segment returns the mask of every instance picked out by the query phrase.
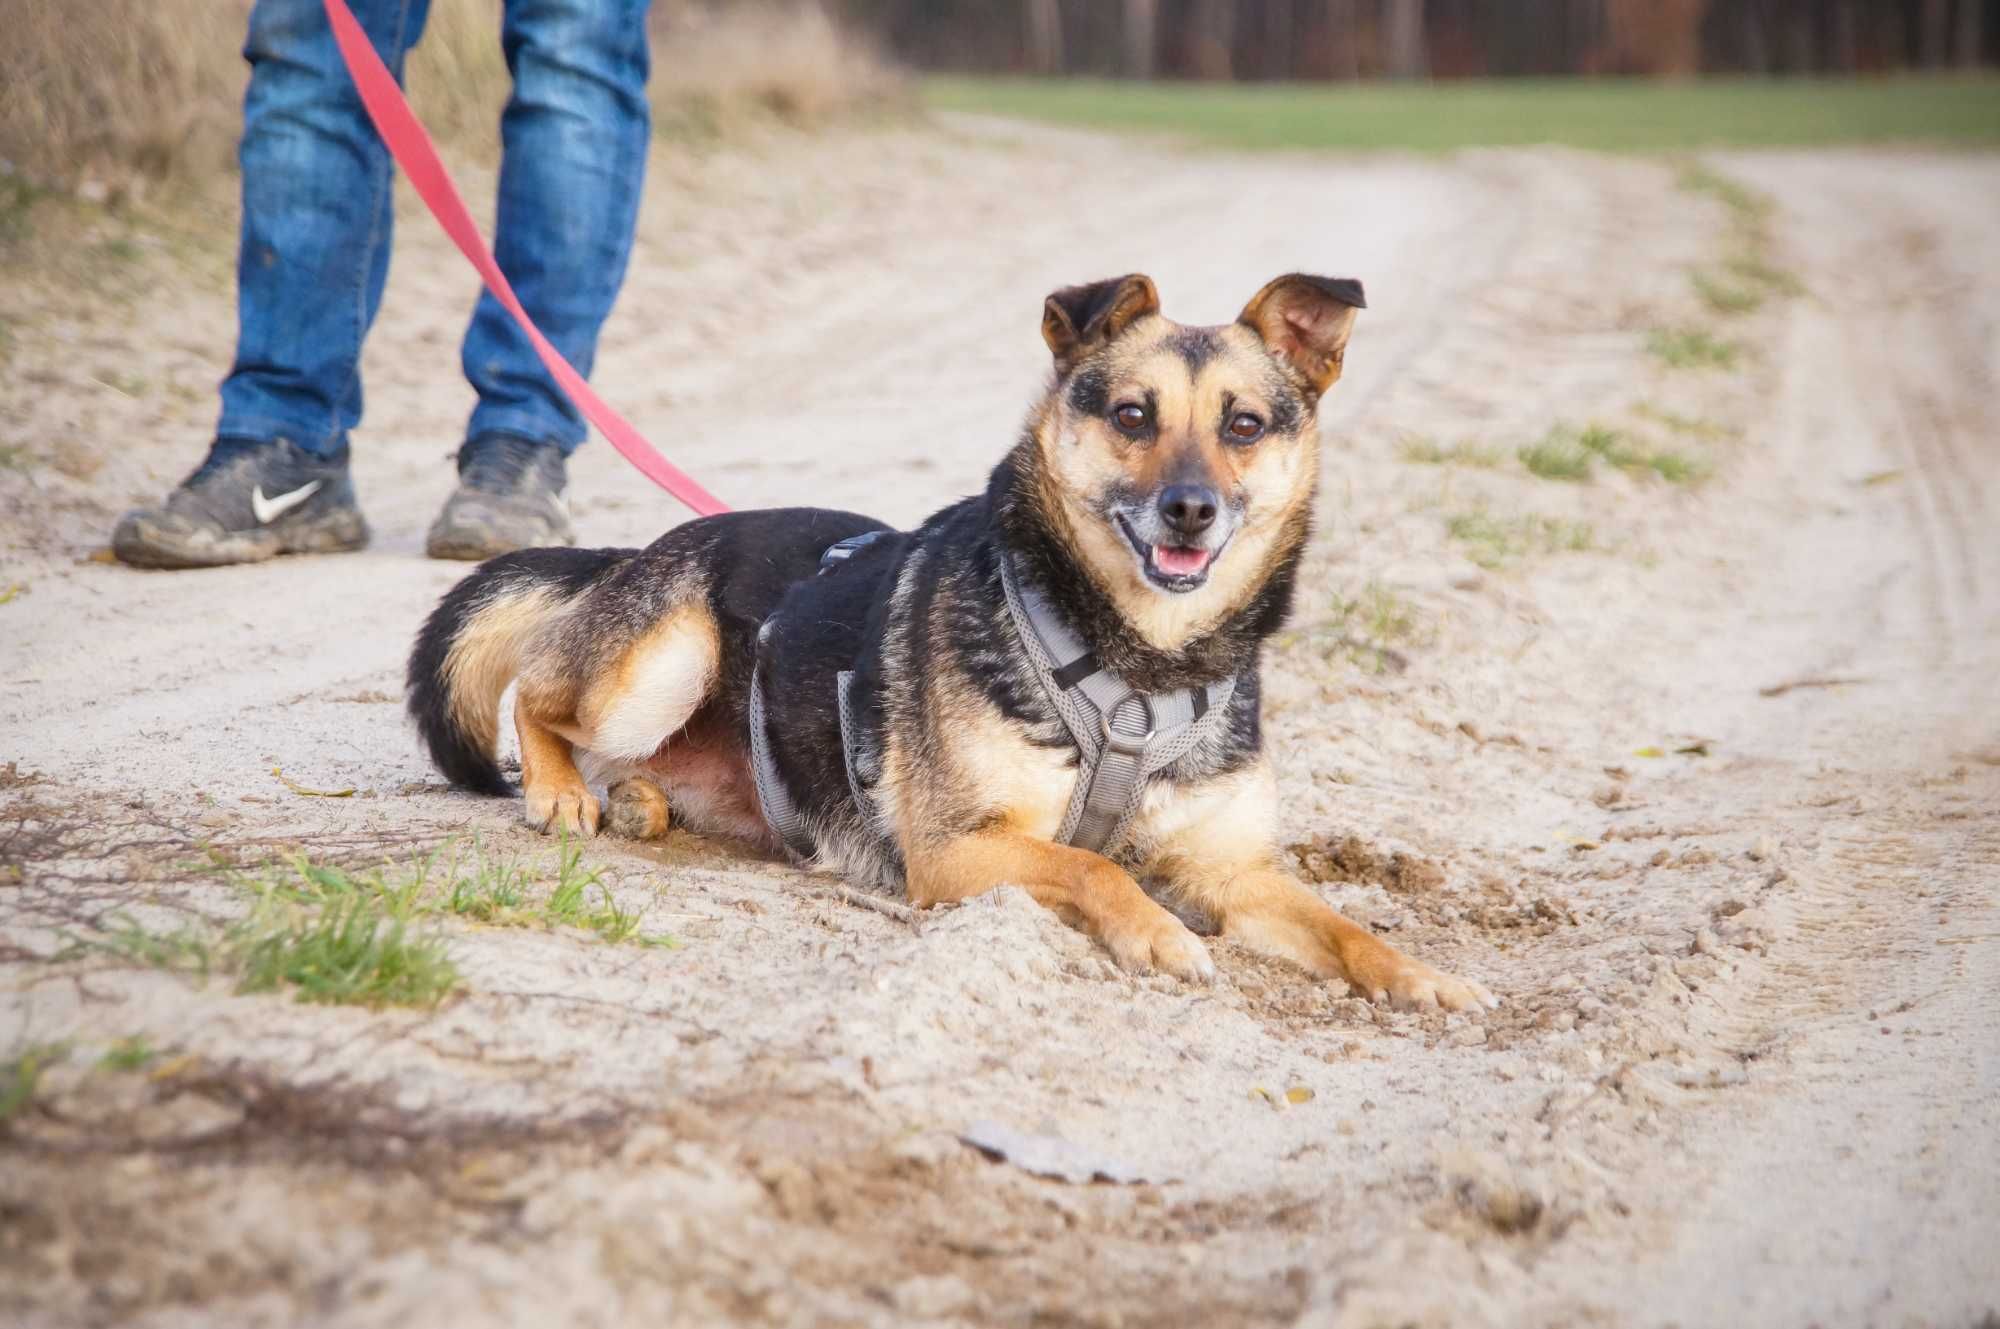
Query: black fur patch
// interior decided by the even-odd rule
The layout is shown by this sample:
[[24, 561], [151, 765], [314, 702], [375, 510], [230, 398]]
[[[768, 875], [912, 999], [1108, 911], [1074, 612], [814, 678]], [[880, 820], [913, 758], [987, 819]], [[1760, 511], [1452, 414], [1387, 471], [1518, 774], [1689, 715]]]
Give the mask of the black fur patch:
[[1182, 358], [1191, 375], [1196, 374], [1222, 352], [1222, 344], [1217, 334], [1217, 329], [1202, 327], [1181, 327], [1168, 338], [1166, 345]]
[[1086, 365], [1077, 369], [1068, 384], [1067, 399], [1072, 410], [1084, 417], [1101, 417], [1109, 407], [1109, 388], [1107, 375], [1100, 366]]

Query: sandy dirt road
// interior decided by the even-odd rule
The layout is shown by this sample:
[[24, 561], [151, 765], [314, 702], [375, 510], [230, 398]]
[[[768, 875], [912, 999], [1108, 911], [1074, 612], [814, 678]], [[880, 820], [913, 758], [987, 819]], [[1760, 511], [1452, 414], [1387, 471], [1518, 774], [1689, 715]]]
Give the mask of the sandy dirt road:
[[[1215, 987], [1132, 977], [1014, 891], [910, 923], [847, 903], [825, 882], [693, 838], [589, 847], [611, 893], [679, 949], [606, 944], [590, 932], [440, 921], [465, 986], [431, 1012], [310, 1006], [148, 966], [89, 942], [123, 926], [190, 936], [243, 913], [242, 891], [190, 865], [209, 844], [244, 861], [294, 845], [327, 862], [403, 861], [449, 837], [547, 861], [511, 805], [449, 793], [425, 767], [396, 703], [410, 632], [462, 570], [419, 557], [468, 396], [454, 369], [472, 282], [422, 218], [408, 215], [369, 369], [357, 482], [378, 536], [365, 555], [155, 576], [92, 562], [116, 513], [193, 465], [233, 327], [225, 270], [212, 247], [143, 256], [95, 296], [16, 272], [1, 285], [14, 341], [0, 396], [0, 608], [0, 1049], [64, 1048], [0, 1132], [0, 1309], [12, 1323], [1067, 1324], [1978, 1325], [2000, 1304], [2000, 468], [1989, 406], [2000, 372], [2000, 160], [1887, 153], [1717, 157], [1709, 166], [1771, 200], [1758, 244], [1802, 289], [1725, 320], [1701, 308], [1688, 279], [1741, 247], [1743, 219], [1665, 164], [1542, 151], [1425, 159], [1234, 158], [957, 121], [659, 161], [628, 292], [607, 334], [596, 383], [669, 452], [737, 504], [823, 502], [909, 522], [982, 482], [1045, 371], [1038, 302], [1056, 284], [1144, 269], [1182, 319], [1224, 320], [1272, 274], [1297, 267], [1363, 276], [1371, 299], [1328, 421], [1322, 516], [1299, 621], [1267, 665], [1285, 835], [1329, 899], [1412, 950], [1504, 994], [1490, 1017], [1384, 1012], [1218, 941]], [[1537, 479], [1512, 454], [1556, 425], [1593, 422], [1706, 469], [1694, 485], [1600, 463], [1588, 484]], [[641, 543], [681, 516], [597, 443], [575, 465], [578, 524], [594, 543]], [[1127, 1187], [1042, 1180], [959, 1142], [981, 1120], [1059, 1136], [1154, 1179]], [[1742, 346], [1731, 369], [1671, 369], [1646, 349], [1653, 330], [1702, 323]], [[132, 1037], [160, 1054], [140, 1073], [96, 1064]]]

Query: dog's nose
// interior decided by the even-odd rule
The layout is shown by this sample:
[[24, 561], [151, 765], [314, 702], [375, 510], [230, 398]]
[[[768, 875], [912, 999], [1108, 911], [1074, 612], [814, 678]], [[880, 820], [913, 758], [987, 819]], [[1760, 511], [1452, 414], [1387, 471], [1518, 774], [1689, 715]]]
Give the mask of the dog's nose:
[[1212, 525], [1218, 512], [1219, 500], [1214, 490], [1200, 485], [1176, 484], [1164, 488], [1158, 501], [1158, 509], [1167, 526], [1176, 533], [1187, 536], [1198, 536]]

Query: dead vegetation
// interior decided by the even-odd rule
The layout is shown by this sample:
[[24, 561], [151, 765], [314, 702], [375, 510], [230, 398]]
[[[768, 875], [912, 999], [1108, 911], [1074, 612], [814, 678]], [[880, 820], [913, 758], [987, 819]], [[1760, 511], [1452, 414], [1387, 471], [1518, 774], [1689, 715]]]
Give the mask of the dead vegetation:
[[[95, 202], [129, 199], [162, 184], [200, 186], [228, 168], [240, 126], [247, 0], [105, 0], [82, 6], [55, 0], [15, 0], [0, 54], [0, 155], [13, 192], [78, 191]], [[770, 120], [809, 125], [852, 112], [893, 105], [903, 96], [900, 78], [872, 47], [834, 22], [814, 0], [774, 0], [767, 4], [716, 6], [678, 2], [655, 5], [653, 96], [661, 136], [713, 135], [745, 121]], [[490, 145], [508, 82], [498, 43], [498, 5], [475, 0], [435, 0], [406, 75], [413, 103], [434, 133], [452, 145], [471, 150]]]

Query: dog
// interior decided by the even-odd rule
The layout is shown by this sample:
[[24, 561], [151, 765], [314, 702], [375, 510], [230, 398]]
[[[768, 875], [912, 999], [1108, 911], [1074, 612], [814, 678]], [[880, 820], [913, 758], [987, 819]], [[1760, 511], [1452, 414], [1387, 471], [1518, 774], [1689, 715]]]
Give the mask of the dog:
[[1321, 470], [1317, 407], [1338, 379], [1364, 291], [1358, 281], [1290, 273], [1264, 285], [1229, 326], [1183, 326], [1163, 317], [1155, 283], [1136, 274], [1056, 291], [1044, 301], [1041, 331], [1054, 360], [1051, 381], [984, 490], [901, 532], [860, 514], [816, 509], [747, 511], [692, 520], [642, 549], [530, 549], [490, 560], [446, 594], [420, 631], [408, 667], [408, 708], [437, 766], [456, 786], [496, 796], [512, 793], [494, 757], [502, 695], [513, 681], [525, 819], [537, 828], [652, 838], [674, 825], [750, 841], [930, 907], [1012, 884], [1100, 940], [1123, 967], [1204, 982], [1215, 972], [1204, 942], [1139, 882], [1225, 936], [1290, 959], [1375, 1001], [1465, 1009], [1496, 1004], [1489, 991], [1408, 957], [1341, 915], [1283, 870], [1275, 836], [1276, 785], [1261, 745], [1259, 653], [1289, 615]]

